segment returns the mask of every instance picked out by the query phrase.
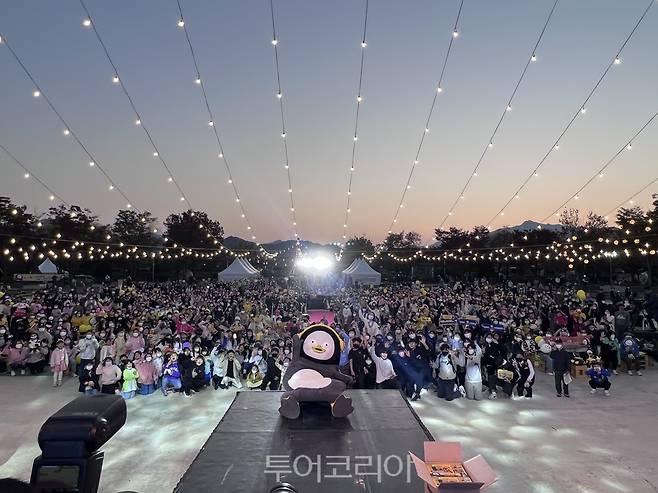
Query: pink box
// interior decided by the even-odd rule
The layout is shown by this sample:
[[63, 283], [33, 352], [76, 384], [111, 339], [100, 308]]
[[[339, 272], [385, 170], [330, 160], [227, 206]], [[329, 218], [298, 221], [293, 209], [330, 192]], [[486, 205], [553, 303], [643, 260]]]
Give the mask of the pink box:
[[[420, 459], [410, 452], [409, 453], [414, 463], [418, 476], [426, 483], [425, 492], [438, 493], [456, 491], [463, 493], [477, 493], [484, 490], [497, 480], [496, 475], [483, 457], [478, 455], [464, 462], [460, 442], [443, 442], [425, 441], [424, 446], [424, 452], [425, 460]], [[436, 487], [428, 468], [428, 463], [461, 464], [472, 482], [455, 483], [444, 483]]]

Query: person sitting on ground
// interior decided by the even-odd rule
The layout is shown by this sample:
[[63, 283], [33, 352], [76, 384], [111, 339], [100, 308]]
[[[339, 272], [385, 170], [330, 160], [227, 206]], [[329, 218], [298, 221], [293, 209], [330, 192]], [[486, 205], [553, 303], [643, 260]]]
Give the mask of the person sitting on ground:
[[247, 376], [247, 387], [252, 390], [258, 390], [261, 388], [263, 381], [263, 375], [260, 371], [258, 365], [253, 365]]
[[238, 389], [242, 389], [241, 374], [241, 368], [233, 350], [229, 350], [224, 358], [220, 359], [220, 364], [222, 368], [223, 375], [224, 375], [221, 382], [222, 388], [227, 388], [233, 386]]
[[594, 362], [591, 368], [586, 371], [586, 374], [589, 378], [589, 384], [591, 388], [591, 393], [595, 394], [599, 388], [604, 389], [604, 394], [609, 397], [610, 393], [611, 382], [609, 380], [610, 375], [607, 369], [603, 368], [600, 362]]
[[175, 393], [182, 388], [181, 378], [181, 374], [178, 363], [178, 357], [177, 353], [173, 352], [168, 356], [170, 357], [163, 367], [163, 371], [161, 389], [164, 396], [167, 396], [169, 391], [169, 387], [173, 387]]
[[457, 388], [456, 377], [457, 379], [457, 371], [456, 366], [453, 360], [453, 355], [448, 344], [443, 343], [440, 347], [440, 352], [436, 360], [436, 366], [438, 374], [437, 396], [448, 401], [458, 398], [462, 395]]
[[134, 397], [137, 390], [137, 380], [139, 376], [138, 371], [134, 367], [132, 361], [127, 361], [122, 376], [123, 381], [122, 386], [122, 394], [125, 399], [130, 399]]

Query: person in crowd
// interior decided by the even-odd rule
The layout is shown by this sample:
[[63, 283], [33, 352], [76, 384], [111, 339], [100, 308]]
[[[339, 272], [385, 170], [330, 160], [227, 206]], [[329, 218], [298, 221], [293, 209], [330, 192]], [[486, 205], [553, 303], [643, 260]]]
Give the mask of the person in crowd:
[[565, 381], [565, 376], [570, 376], [571, 360], [570, 354], [564, 349], [562, 341], [558, 339], [556, 340], [555, 349], [549, 354], [553, 362], [555, 385], [557, 397], [570, 397], [568, 384]]
[[124, 399], [130, 399], [134, 397], [136, 393], [138, 387], [137, 380], [139, 376], [137, 369], [133, 365], [132, 361], [128, 360], [125, 365], [122, 375], [122, 379], [123, 383], [121, 388]]
[[159, 374], [155, 364], [151, 353], [147, 353], [144, 357], [134, 362], [138, 375], [139, 395], [149, 395], [155, 392], [156, 388], [156, 383], [159, 377]]
[[92, 362], [87, 362], [84, 367], [82, 367], [79, 373], [79, 392], [83, 393], [86, 395], [95, 395], [99, 390], [99, 378], [98, 374], [94, 370], [94, 366]]
[[[98, 366], [96, 369], [96, 373], [99, 377], [98, 382], [101, 393], [108, 394], [115, 394], [120, 393], [119, 387], [119, 383], [122, 378], [122, 371], [118, 366], [114, 364], [114, 360], [110, 357], [106, 357]], [[84, 363], [80, 365], [80, 368], [86, 368], [89, 364], [93, 364], [93, 360], [86, 359]]]
[[393, 368], [393, 364], [388, 357], [388, 352], [385, 348], [381, 348], [378, 355], [374, 345], [374, 339], [369, 339], [369, 352], [375, 365], [376, 371], [375, 381], [377, 388], [384, 389], [398, 389], [400, 385], [397, 379], [397, 376]]
[[637, 339], [632, 334], [626, 333], [620, 345], [620, 353], [622, 361], [625, 363], [628, 375], [632, 376], [634, 370], [638, 376], [642, 376], [640, 357], [640, 345]]
[[267, 354], [266, 363], [266, 372], [264, 376], [261, 388], [263, 390], [278, 390], [281, 382], [281, 371], [277, 365], [280, 355], [278, 347], [274, 346]]
[[241, 374], [241, 366], [233, 350], [229, 350], [224, 358], [221, 359], [220, 364], [222, 368], [223, 377], [221, 383], [224, 389], [233, 386], [238, 389], [242, 389]]
[[355, 337], [351, 339], [352, 347], [349, 352], [349, 373], [354, 379], [354, 383], [353, 388], [358, 389], [363, 389], [367, 388], [366, 383], [367, 372], [366, 365], [366, 360], [369, 356], [368, 352], [362, 345], [362, 341], [360, 337]]
[[449, 345], [444, 343], [440, 347], [440, 354], [437, 356], [436, 365], [438, 375], [437, 382], [437, 397], [450, 401], [462, 396], [458, 389], [456, 380], [457, 376], [457, 371], [454, 359], [454, 352], [460, 349], [451, 350]]
[[619, 355], [620, 345], [615, 332], [609, 330], [606, 334], [602, 335], [601, 342], [601, 355], [604, 368], [610, 371], [615, 375], [619, 375], [617, 369], [619, 365]]
[[533, 394], [532, 388], [535, 380], [535, 374], [534, 367], [531, 360], [524, 353], [518, 353], [515, 357], [515, 368], [518, 375], [517, 384], [517, 393], [518, 397], [532, 398]]
[[161, 387], [162, 392], [164, 396], [168, 396], [169, 388], [173, 387], [175, 393], [182, 388], [181, 377], [181, 371], [179, 367], [177, 353], [173, 352], [168, 355], [168, 361], [164, 364]]
[[247, 376], [246, 383], [248, 388], [252, 390], [260, 390], [263, 383], [264, 378], [262, 373], [261, 373], [258, 365], [253, 365], [250, 370]]
[[78, 346], [78, 354], [80, 358], [80, 367], [83, 367], [88, 362], [94, 363], [96, 359], [96, 353], [100, 346], [98, 342], [94, 336], [91, 332], [87, 332], [83, 338], [79, 341]]
[[585, 372], [589, 379], [588, 383], [591, 388], [591, 393], [595, 394], [598, 389], [603, 389], [606, 396], [610, 395], [611, 382], [609, 381], [610, 374], [608, 370], [602, 367], [601, 363], [597, 361]]
[[25, 375], [27, 361], [29, 354], [29, 350], [20, 339], [7, 345], [3, 351], [3, 355], [6, 359], [8, 368], [10, 369], [10, 375], [15, 377], [16, 371], [20, 371], [21, 375]]
[[481, 360], [482, 356], [476, 351], [475, 347], [471, 346], [467, 349], [465, 356], [466, 363], [465, 390], [466, 398], [478, 401], [482, 399], [482, 377]]
[[56, 347], [51, 353], [49, 362], [51, 371], [53, 375], [53, 387], [61, 386], [64, 372], [67, 370], [69, 364], [68, 359], [68, 354], [64, 347], [64, 341], [60, 339], [56, 342]]
[[481, 359], [481, 363], [486, 375], [486, 380], [490, 399], [496, 399], [497, 395], [497, 370], [501, 365], [504, 358], [504, 351], [502, 347], [499, 343], [497, 334], [486, 333], [485, 340], [483, 347], [483, 353]]

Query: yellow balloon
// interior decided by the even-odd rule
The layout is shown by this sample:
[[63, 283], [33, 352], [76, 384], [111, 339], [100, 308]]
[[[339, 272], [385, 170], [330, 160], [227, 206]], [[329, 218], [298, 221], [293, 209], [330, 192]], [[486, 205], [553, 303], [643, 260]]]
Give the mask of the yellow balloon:
[[581, 301], [583, 301], [585, 300], [587, 296], [585, 291], [581, 289], [582, 290], [578, 290], [576, 293], [577, 298]]

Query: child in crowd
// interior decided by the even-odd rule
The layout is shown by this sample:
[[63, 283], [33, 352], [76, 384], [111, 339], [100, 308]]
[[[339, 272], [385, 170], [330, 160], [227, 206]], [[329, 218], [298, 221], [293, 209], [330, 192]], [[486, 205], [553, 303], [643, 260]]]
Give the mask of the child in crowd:
[[64, 341], [60, 339], [56, 342], [56, 347], [52, 352], [50, 356], [50, 367], [53, 374], [53, 386], [56, 387], [62, 385], [63, 374], [69, 366], [68, 358], [68, 354], [64, 347]]

